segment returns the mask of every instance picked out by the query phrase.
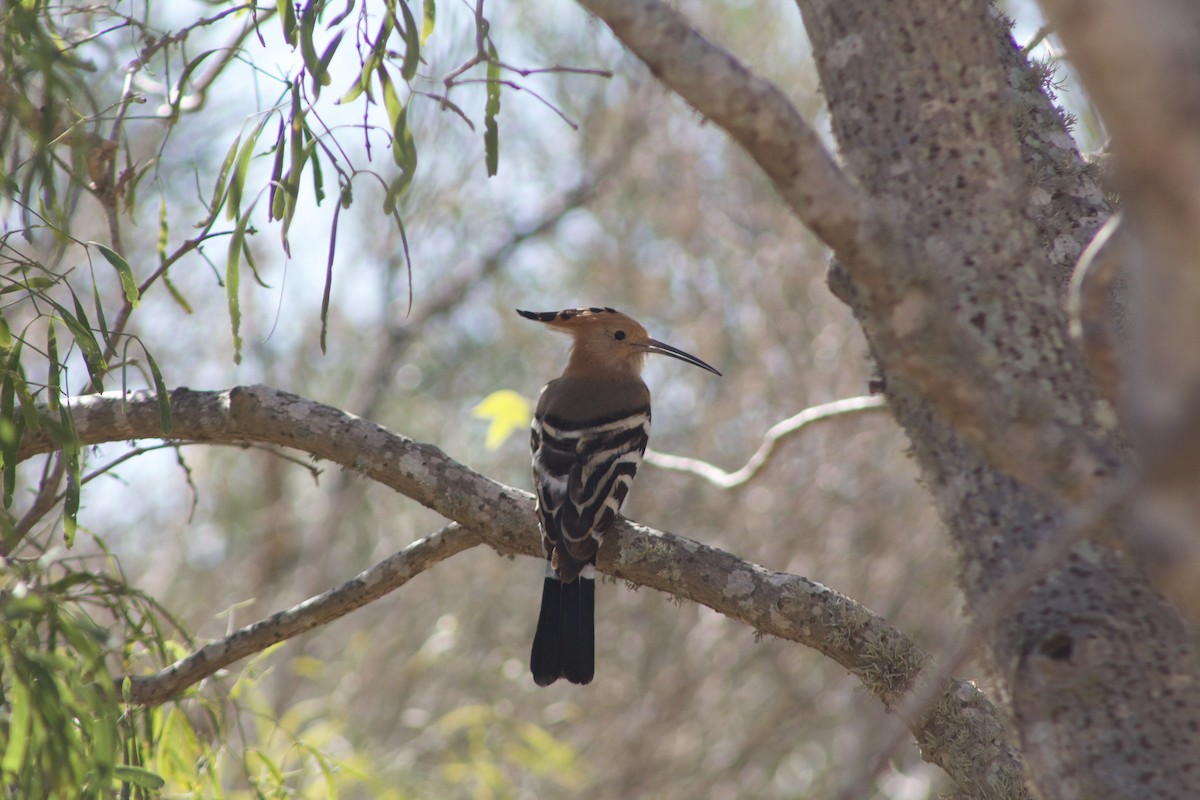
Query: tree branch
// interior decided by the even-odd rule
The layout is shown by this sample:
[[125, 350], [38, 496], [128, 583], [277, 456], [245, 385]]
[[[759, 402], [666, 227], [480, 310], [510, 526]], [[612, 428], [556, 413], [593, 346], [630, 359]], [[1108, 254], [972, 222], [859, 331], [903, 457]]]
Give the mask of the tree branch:
[[304, 602], [240, 629], [221, 640], [209, 644], [151, 676], [130, 677], [129, 702], [140, 705], [157, 705], [172, 699], [182, 691], [241, 659], [264, 650], [270, 646], [311, 630], [356, 610], [402, 586], [412, 578], [436, 564], [481, 542], [480, 534], [452, 522], [440, 530], [411, 544], [344, 583]]
[[[157, 674], [131, 683], [139, 702], [161, 702], [196, 680], [268, 644], [310, 629], [368, 601], [456, 552], [482, 542], [503, 555], [541, 556], [532, 495], [489, 479], [452, 460], [435, 447], [389, 432], [372, 422], [264, 385], [216, 392], [177, 389], [171, 393], [174, 420], [173, 437], [196, 442], [258, 442], [296, 448], [334, 462], [407, 495], [458, 523], [410, 546], [342, 586], [233, 634]], [[702, 604], [765, 633], [813, 647], [853, 672], [888, 708], [903, 711], [902, 699], [932, 663], [930, 656], [899, 631], [852, 600], [803, 577], [771, 571], [713, 547], [621, 520], [601, 549], [598, 568], [607, 574]], [[942, 766], [962, 786], [972, 787], [986, 798], [1012, 797], [1005, 788], [1020, 785], [1020, 766], [989, 700], [968, 682], [943, 679], [931, 711], [902, 716], [928, 760]], [[158, 399], [149, 391], [79, 397], [69, 401], [82, 444], [160, 437]], [[18, 450], [19, 460], [55, 449], [49, 438], [41, 433], [24, 437]]]
[[761, 444], [744, 466], [732, 472], [728, 472], [710, 463], [698, 459], [662, 453], [648, 448], [644, 455], [645, 462], [663, 469], [692, 473], [723, 489], [737, 488], [748, 482], [764, 469], [774, 454], [776, 445], [812, 424], [837, 417], [861, 412], [882, 410], [886, 408], [886, 399], [880, 396], [862, 396], [833, 401], [805, 409], [797, 414], [773, 425], [766, 433]]

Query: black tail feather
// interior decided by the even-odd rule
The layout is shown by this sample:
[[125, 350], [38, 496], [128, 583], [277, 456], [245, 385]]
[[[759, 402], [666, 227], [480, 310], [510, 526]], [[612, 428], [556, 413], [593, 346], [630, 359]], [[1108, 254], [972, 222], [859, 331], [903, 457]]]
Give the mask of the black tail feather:
[[546, 576], [544, 583], [540, 613], [531, 653], [531, 669], [536, 685], [546, 686], [556, 681], [563, 674], [560, 641], [560, 633], [562, 613], [562, 592], [563, 584], [555, 577]]
[[531, 655], [531, 669], [536, 685], [547, 686], [562, 677], [573, 683], [588, 684], [594, 676], [594, 624], [595, 580], [580, 577], [567, 584], [548, 576], [544, 581], [541, 609]]
[[572, 683], [587, 684], [593, 679], [595, 658], [594, 641], [595, 580], [581, 577], [570, 583], [562, 585], [563, 603], [561, 625], [561, 651], [563, 676]]

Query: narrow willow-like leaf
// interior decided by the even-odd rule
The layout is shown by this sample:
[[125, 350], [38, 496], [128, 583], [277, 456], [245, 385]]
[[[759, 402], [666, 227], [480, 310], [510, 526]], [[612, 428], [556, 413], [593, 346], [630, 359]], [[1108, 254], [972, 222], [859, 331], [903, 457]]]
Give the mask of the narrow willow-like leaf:
[[400, 100], [390, 77], [385, 67], [381, 65], [377, 71], [382, 90], [385, 111], [392, 129], [392, 152], [395, 163], [403, 168], [403, 142], [407, 127], [406, 122], [405, 107]]
[[92, 332], [77, 298], [75, 298], [75, 304], [78, 317], [67, 310], [64, 306], [46, 297], [47, 302], [56, 310], [84, 355], [85, 362], [96, 391], [103, 391], [102, 382], [102, 375], [106, 368], [99, 345]]
[[485, 139], [485, 157], [487, 173], [488, 177], [494, 177], [498, 171], [498, 127], [494, 117], [488, 116], [485, 120], [484, 141]]
[[104, 312], [104, 304], [101, 299], [98, 284], [94, 281], [92, 284], [93, 305], [97, 318], [102, 340], [107, 350], [111, 351], [113, 347]]
[[185, 93], [187, 83], [191, 75], [201, 63], [214, 53], [219, 51], [216, 49], [210, 49], [200, 54], [187, 63], [184, 68], [176, 85], [175, 92], [170, 104], [172, 117], [178, 116]]
[[[309, 160], [313, 181], [313, 187], [316, 205], [320, 206], [325, 197], [323, 185], [323, 175], [320, 163], [320, 158], [310, 154]], [[306, 133], [310, 139], [307, 145], [314, 154], [316, 147], [316, 138], [306, 126]]]
[[167, 258], [167, 248], [169, 241], [169, 220], [167, 212], [167, 207], [164, 196], [160, 196], [159, 227], [159, 234], [157, 242], [157, 252], [160, 264], [164, 263]]
[[264, 117], [254, 128], [244, 141], [237, 155], [229, 182], [225, 214], [227, 220], [234, 220], [240, 215], [241, 211], [240, 203], [244, 192], [245, 183], [254, 148], [269, 117]]
[[274, 146], [274, 160], [271, 173], [268, 194], [268, 220], [281, 219], [286, 201], [286, 191], [279, 191], [283, 188], [281, 184], [283, 171], [283, 166], [286, 149], [285, 136], [285, 120], [281, 114]]
[[155, 790], [162, 788], [165, 784], [164, 778], [156, 773], [144, 768], [126, 765], [116, 765], [114, 769], [114, 778], [120, 782], [134, 785], [144, 789]]
[[196, 227], [201, 230], [201, 235], [206, 234], [215, 221], [225, 201], [229, 174], [237, 155], [241, 141], [240, 133], [230, 145], [218, 174], [209, 206], [208, 215]]
[[21, 772], [32, 731], [32, 708], [33, 704], [28, 687], [23, 680], [13, 680], [7, 692], [10, 710], [7, 728], [7, 739], [3, 759], [0, 763], [0, 771], [2, 769], [7, 783]]
[[252, 205], [237, 222], [228, 249], [225, 279], [225, 285], [234, 349], [234, 364], [240, 364], [243, 341], [240, 335], [240, 301], [239, 297], [240, 281], [240, 262], [249, 216], [253, 209]]
[[494, 177], [498, 171], [499, 146], [497, 117], [501, 107], [500, 63], [494, 46], [488, 41], [487, 96], [485, 110], [485, 128], [484, 133], [486, 166], [488, 177]]
[[293, 3], [289, 0], [277, 0], [277, 10], [280, 16], [284, 37], [287, 42], [290, 46], [295, 47], [297, 43], [296, 31], [297, 25]]
[[24, 420], [25, 428], [31, 432], [39, 432], [41, 427], [37, 406], [24, 375], [24, 371], [19, 363], [12, 368], [16, 393], [21, 405], [22, 416]]
[[424, 0], [423, 8], [424, 16], [423, 25], [421, 35], [421, 44], [424, 45], [432, 34], [434, 30], [436, 17], [436, 5], [435, 0]]
[[52, 412], [57, 412], [59, 408], [61, 389], [61, 367], [58, 354], [56, 327], [52, 317], [47, 317], [47, 358], [48, 362], [47, 397], [47, 407]]
[[92, 241], [86, 245], [96, 247], [117, 272], [119, 276], [123, 291], [128, 302], [135, 307], [139, 304], [140, 296], [138, 286], [129, 263], [118, 253], [102, 243]]
[[66, 475], [66, 485], [63, 510], [64, 541], [67, 548], [71, 548], [74, 543], [77, 526], [77, 518], [80, 500], [81, 474], [81, 447], [72, 416], [68, 407], [65, 403], [60, 409], [60, 418], [63, 430], [63, 457]]
[[318, 64], [318, 71], [317, 76], [319, 81], [322, 86], [329, 85], [331, 81], [328, 72], [329, 66], [343, 38], [345, 31], [343, 30], [337, 33], [326, 48], [320, 57]]
[[405, 55], [402, 63], [401, 74], [405, 81], [412, 81], [415, 76], [419, 65], [420, 45], [420, 30], [406, 0], [397, 0], [403, 16], [404, 28], [403, 34], [405, 41]]
[[193, 308], [180, 291], [165, 272], [162, 276], [163, 282], [173, 300], [178, 304], [185, 313], [189, 314], [193, 314]]
[[24, 290], [30, 293], [36, 293], [56, 285], [57, 279], [47, 276], [34, 276], [30, 277], [26, 276], [22, 280], [10, 284], [0, 289], [0, 295]]
[[165, 437], [172, 430], [173, 424], [172, 410], [169, 392], [165, 384], [160, 368], [143, 342], [142, 349], [150, 369], [155, 388], [160, 417], [160, 431]]
[[342, 97], [337, 100], [335, 104], [343, 104], [351, 102], [365, 91], [370, 99], [374, 99], [371, 90], [371, 76], [382, 64], [387, 51], [387, 42], [393, 29], [392, 14], [384, 14], [379, 31], [373, 41], [371, 49], [367, 57], [363, 59], [363, 64], [358, 78]]
[[313, 4], [309, 3], [302, 11], [300, 21], [300, 46], [302, 58], [312, 80], [314, 98], [319, 97], [320, 87], [330, 81], [327, 74], [322, 82], [320, 73], [321, 69], [320, 58], [316, 51], [313, 38], [316, 24], [316, 12]]

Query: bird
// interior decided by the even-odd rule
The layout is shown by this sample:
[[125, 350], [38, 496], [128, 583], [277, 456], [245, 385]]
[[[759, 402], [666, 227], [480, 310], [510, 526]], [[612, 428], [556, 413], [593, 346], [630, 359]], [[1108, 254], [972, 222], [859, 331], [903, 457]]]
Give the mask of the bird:
[[647, 354], [664, 354], [720, 375], [718, 370], [696, 357], [650, 337], [645, 328], [629, 316], [606, 306], [544, 312], [517, 310], [518, 315], [573, 337], [564, 373], [544, 386], [531, 423], [532, 472], [537, 502], [536, 512], [546, 564], [541, 605], [531, 655], [531, 672], [536, 685], [547, 686], [562, 678], [574, 684], [588, 684], [594, 677], [595, 558], [605, 533], [613, 524], [627, 496], [647, 445], [651, 420], [650, 393], [641, 376]]

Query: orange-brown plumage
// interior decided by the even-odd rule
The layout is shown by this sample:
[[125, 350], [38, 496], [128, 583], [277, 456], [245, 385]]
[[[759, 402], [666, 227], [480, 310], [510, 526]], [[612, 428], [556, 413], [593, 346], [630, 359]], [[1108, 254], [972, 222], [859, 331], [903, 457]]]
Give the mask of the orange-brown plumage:
[[520, 315], [572, 336], [572, 346], [565, 371], [543, 389], [531, 428], [534, 483], [547, 570], [537, 632], [533, 644], [531, 667], [536, 683], [544, 686], [562, 677], [576, 683], [588, 683], [594, 674], [594, 563], [603, 534], [611, 527], [630, 488], [648, 441], [650, 421], [650, 393], [640, 377], [647, 353], [663, 353], [719, 374], [717, 370], [691, 355], [650, 337], [644, 327], [628, 316], [609, 308], [596, 307], [552, 312], [517, 311]]

